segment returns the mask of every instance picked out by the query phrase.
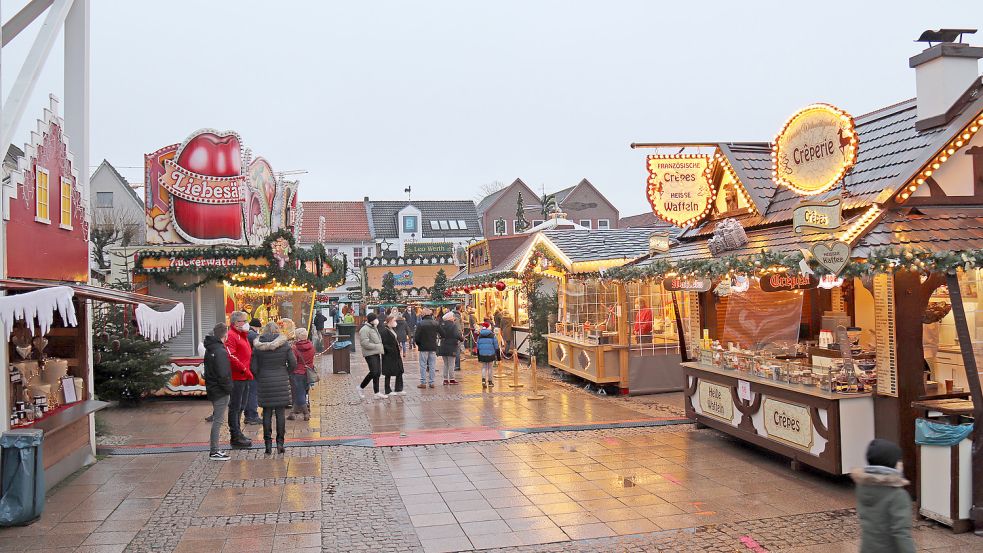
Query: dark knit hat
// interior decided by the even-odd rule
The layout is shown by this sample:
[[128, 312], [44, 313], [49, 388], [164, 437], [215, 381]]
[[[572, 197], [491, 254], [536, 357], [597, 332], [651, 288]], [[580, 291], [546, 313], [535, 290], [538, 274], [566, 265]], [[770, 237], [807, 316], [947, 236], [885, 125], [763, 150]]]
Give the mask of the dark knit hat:
[[254, 318], [249, 322], [249, 326], [255, 328], [260, 328], [263, 326], [261, 322], [258, 318]]
[[868, 446], [866, 454], [866, 458], [869, 465], [880, 466], [891, 468], [895, 468], [902, 455], [902, 451], [900, 447], [892, 441], [883, 439], [873, 439]]
[[376, 314], [377, 313], [372, 312], [367, 314], [366, 318], [367, 322], [369, 322], [370, 323], [378, 318]]

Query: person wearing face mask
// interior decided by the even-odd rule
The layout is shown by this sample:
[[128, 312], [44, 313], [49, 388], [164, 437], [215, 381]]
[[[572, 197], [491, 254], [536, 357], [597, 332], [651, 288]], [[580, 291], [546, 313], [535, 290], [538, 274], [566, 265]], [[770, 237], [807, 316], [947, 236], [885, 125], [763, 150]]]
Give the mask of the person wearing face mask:
[[378, 317], [375, 313], [369, 313], [366, 317], [366, 322], [358, 331], [359, 346], [368, 365], [369, 372], [363, 380], [357, 390], [360, 397], [364, 398], [363, 390], [371, 381], [376, 398], [381, 399], [388, 397], [380, 392], [379, 387], [382, 359], [384, 349], [381, 336], [377, 327], [379, 322]]
[[251, 447], [252, 443], [242, 432], [240, 424], [242, 414], [247, 402], [249, 386], [254, 377], [251, 368], [252, 348], [248, 340], [249, 327], [247, 314], [241, 311], [235, 311], [230, 316], [230, 330], [226, 343], [232, 370], [233, 389], [231, 394], [228, 418], [232, 448], [246, 448]]
[[[380, 332], [384, 351], [382, 359], [382, 373], [385, 377], [384, 393], [387, 397], [392, 394], [397, 395], [405, 395], [403, 388], [403, 375], [404, 369], [402, 361], [402, 349], [398, 340], [398, 315], [388, 315], [385, 326]], [[390, 387], [392, 377], [395, 377], [395, 391]]]

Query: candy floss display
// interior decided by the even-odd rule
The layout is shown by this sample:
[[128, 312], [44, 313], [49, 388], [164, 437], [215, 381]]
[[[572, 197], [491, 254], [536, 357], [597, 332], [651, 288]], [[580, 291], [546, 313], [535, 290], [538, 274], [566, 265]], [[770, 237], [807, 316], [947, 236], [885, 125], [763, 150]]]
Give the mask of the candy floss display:
[[160, 328], [176, 328], [181, 321], [184, 327], [167, 345], [172, 358], [164, 368], [172, 374], [161, 393], [165, 395], [200, 395], [204, 393], [202, 342], [217, 322], [227, 322], [232, 311], [243, 311], [264, 323], [289, 318], [299, 327], [308, 326], [314, 291], [343, 280], [344, 260], [329, 259], [322, 246], [301, 250], [294, 242], [294, 228], [298, 213], [297, 182], [282, 180], [265, 158], [252, 156], [237, 132], [202, 129], [191, 134], [183, 143], [166, 146], [145, 156], [145, 193], [147, 246], [118, 257], [130, 265], [135, 287], [181, 302], [184, 308], [179, 322], [177, 312]]
[[44, 431], [42, 452], [45, 468], [45, 483], [49, 488], [93, 460], [92, 413], [107, 405], [93, 397], [91, 302], [131, 305], [142, 313], [137, 326], [141, 336], [166, 341], [168, 332], [178, 331], [183, 323], [172, 310], [158, 311], [148, 306], [174, 305], [169, 300], [89, 285], [89, 228], [91, 216], [78, 165], [58, 111], [59, 103], [53, 95], [44, 113], [10, 176], [11, 187], [4, 186], [0, 207], [3, 240], [0, 249], [7, 257], [5, 274], [0, 275], [0, 287], [6, 294], [0, 297], [0, 336], [6, 349], [4, 361], [0, 361], [0, 417], [3, 429], [26, 428]]

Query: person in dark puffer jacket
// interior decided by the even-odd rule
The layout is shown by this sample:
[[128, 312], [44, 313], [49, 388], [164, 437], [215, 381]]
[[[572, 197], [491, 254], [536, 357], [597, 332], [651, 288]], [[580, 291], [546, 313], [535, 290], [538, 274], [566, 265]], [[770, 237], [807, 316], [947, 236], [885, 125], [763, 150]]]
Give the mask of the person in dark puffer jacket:
[[488, 322], [484, 322], [478, 336], [477, 343], [478, 360], [481, 364], [482, 370], [482, 388], [490, 387], [494, 387], [492, 363], [500, 359], [500, 347], [497, 339]]
[[281, 335], [277, 323], [269, 322], [263, 329], [262, 333], [253, 344], [253, 357], [255, 361], [255, 377], [257, 381], [258, 403], [262, 410], [265, 450], [266, 454], [272, 454], [272, 419], [275, 415], [277, 428], [276, 437], [277, 449], [280, 454], [285, 453], [285, 408], [290, 402], [289, 374], [295, 370], [297, 365], [293, 350], [286, 337]]
[[227, 412], [233, 387], [231, 372], [231, 364], [225, 343], [228, 335], [228, 328], [223, 322], [214, 326], [212, 334], [205, 337], [204, 373], [207, 398], [213, 404], [212, 424], [210, 436], [210, 459], [222, 461], [230, 459], [229, 455], [219, 449], [219, 440], [221, 425], [227, 421]]

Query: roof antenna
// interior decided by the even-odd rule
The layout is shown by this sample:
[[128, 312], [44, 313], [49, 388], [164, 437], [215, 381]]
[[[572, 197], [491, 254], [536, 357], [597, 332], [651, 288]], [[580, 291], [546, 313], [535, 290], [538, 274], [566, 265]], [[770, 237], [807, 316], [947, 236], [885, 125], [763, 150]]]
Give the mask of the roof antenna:
[[404, 193], [408, 194], [407, 195], [407, 201], [410, 202], [411, 200], [411, 186], [407, 186], [404, 190]]

